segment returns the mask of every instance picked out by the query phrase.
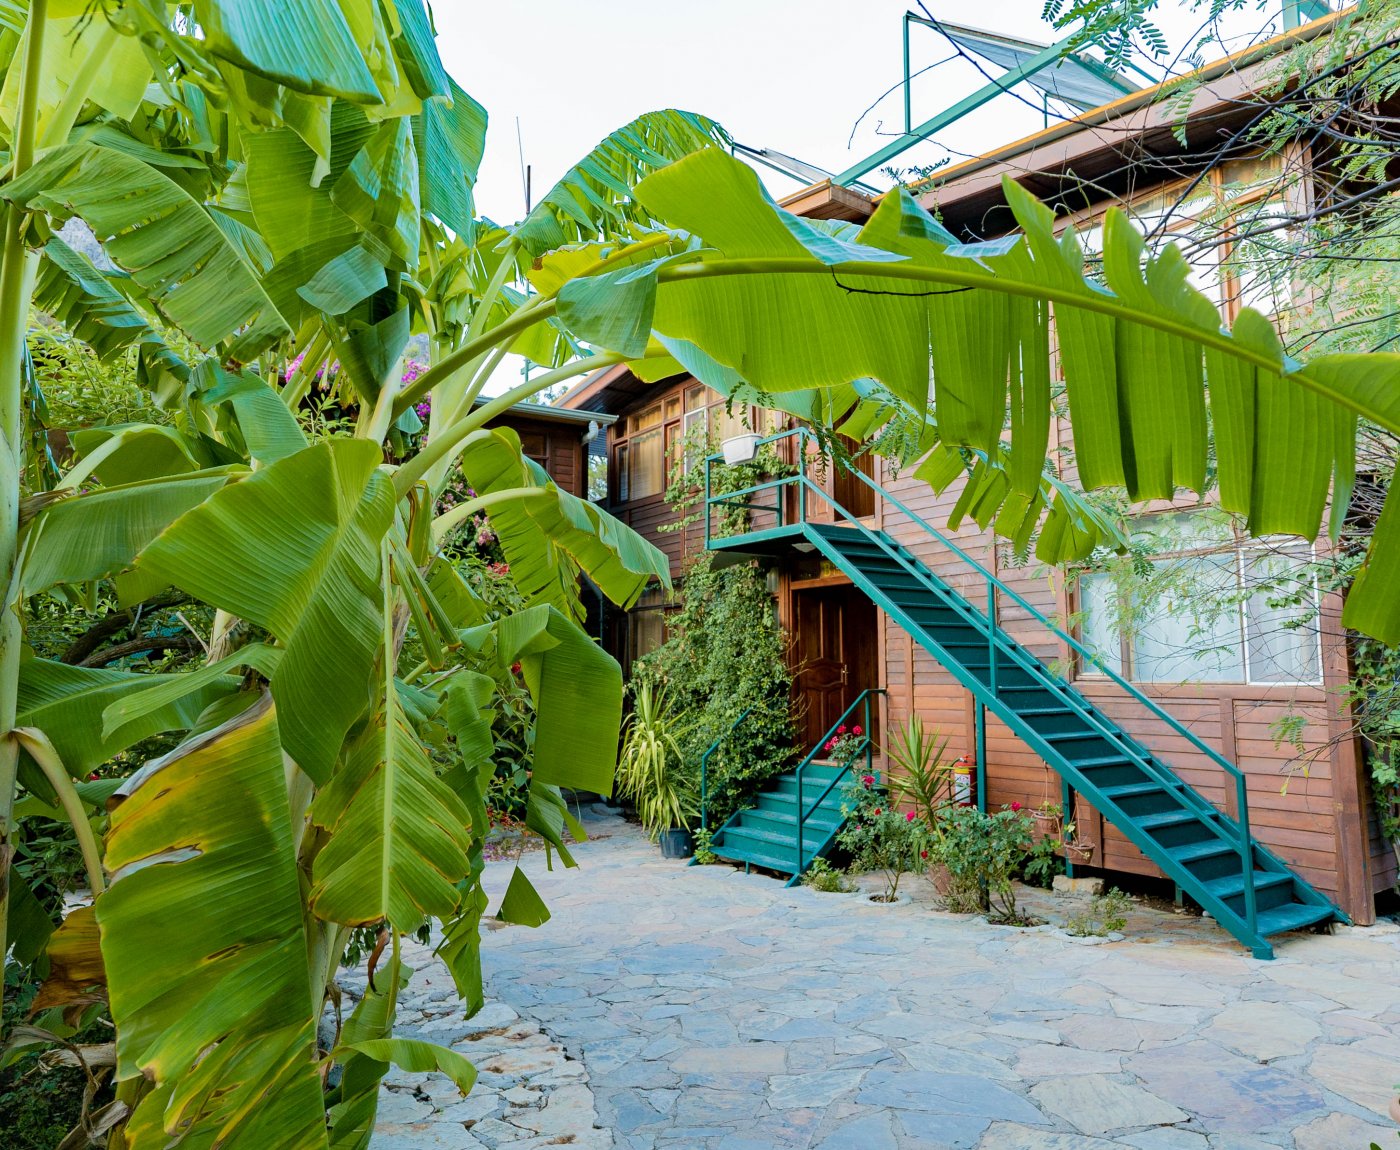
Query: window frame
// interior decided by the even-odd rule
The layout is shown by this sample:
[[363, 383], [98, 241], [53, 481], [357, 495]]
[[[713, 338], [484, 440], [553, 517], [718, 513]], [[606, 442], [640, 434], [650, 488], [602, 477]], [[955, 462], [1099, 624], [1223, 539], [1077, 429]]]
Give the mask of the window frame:
[[[1251, 597], [1241, 594], [1249, 587], [1247, 566], [1252, 556], [1275, 553], [1276, 547], [1297, 552], [1304, 563], [1316, 562], [1316, 545], [1304, 540], [1254, 539], [1244, 534], [1236, 521], [1229, 522], [1230, 538], [1213, 545], [1186, 546], [1152, 555], [1148, 562], [1173, 561], [1229, 554], [1236, 592], [1241, 595], [1233, 610], [1242, 678], [1180, 679], [1139, 679], [1133, 635], [1118, 628], [1119, 655], [1114, 674], [1132, 684], [1160, 688], [1189, 684], [1259, 688], [1318, 688], [1325, 685], [1326, 672], [1320, 620], [1323, 592], [1315, 573], [1310, 578], [1316, 617], [1310, 628], [1314, 637], [1315, 679], [1255, 679], [1254, 659], [1251, 653], [1249, 603]], [[1092, 650], [1085, 636], [1087, 620], [1081, 581], [1086, 573], [1081, 573], [1074, 586], [1072, 604], [1075, 624], [1071, 632], [1076, 642]], [[1078, 682], [1111, 682], [1111, 676], [1082, 653], [1074, 652], [1074, 677]], [[1142, 516], [1139, 521], [1174, 514], [1189, 514], [1211, 508], [1168, 508]]]

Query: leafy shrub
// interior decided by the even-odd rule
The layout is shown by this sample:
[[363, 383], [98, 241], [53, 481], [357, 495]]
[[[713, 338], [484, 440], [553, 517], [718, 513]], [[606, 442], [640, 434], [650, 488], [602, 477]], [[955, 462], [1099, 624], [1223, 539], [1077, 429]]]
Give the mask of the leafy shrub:
[[834, 867], [824, 858], [815, 859], [803, 877], [803, 884], [817, 891], [828, 893], [845, 893], [855, 889], [844, 872]]
[[889, 797], [874, 787], [873, 777], [868, 775], [847, 787], [841, 808], [848, 820], [838, 835], [839, 844], [852, 854], [854, 870], [881, 872], [885, 881], [884, 901], [894, 901], [902, 877], [919, 866], [927, 838], [927, 828], [914, 811], [901, 811], [891, 804]]
[[693, 858], [695, 865], [709, 865], [719, 862], [719, 856], [712, 850], [713, 832], [710, 828], [697, 828], [694, 834], [694, 840], [695, 844]]
[[[793, 756], [794, 732], [791, 715], [791, 674], [787, 662], [788, 639], [777, 622], [773, 599], [757, 566], [743, 565], [715, 570], [712, 553], [701, 553], [688, 569], [680, 592], [681, 609], [669, 617], [670, 639], [633, 666], [633, 685], [648, 682], [664, 687], [674, 709], [687, 717], [686, 729], [678, 739], [684, 761], [698, 772], [701, 757], [717, 738], [724, 738], [708, 762], [708, 825], [718, 827], [769, 779], [786, 770]], [[750, 713], [737, 727], [733, 726], [747, 708]]]
[[1021, 872], [1028, 854], [1031, 834], [1022, 811], [1008, 807], [997, 813], [982, 813], [974, 807], [953, 806], [943, 810], [931, 829], [929, 850], [930, 861], [947, 869], [947, 885], [943, 895], [945, 908], [958, 913], [986, 913], [991, 922], [1023, 925], [1027, 920], [1017, 907], [1014, 880]]
[[698, 780], [682, 754], [679, 742], [685, 730], [665, 691], [644, 680], [634, 688], [634, 709], [625, 722], [623, 748], [616, 776], [617, 793], [635, 804], [640, 820], [654, 841], [663, 831], [689, 826], [698, 813]]
[[1103, 936], [1123, 930], [1127, 923], [1127, 913], [1131, 906], [1131, 898], [1121, 890], [1113, 888], [1103, 895], [1095, 896], [1089, 903], [1082, 914], [1072, 916], [1066, 921], [1065, 929], [1070, 935], [1078, 937]]

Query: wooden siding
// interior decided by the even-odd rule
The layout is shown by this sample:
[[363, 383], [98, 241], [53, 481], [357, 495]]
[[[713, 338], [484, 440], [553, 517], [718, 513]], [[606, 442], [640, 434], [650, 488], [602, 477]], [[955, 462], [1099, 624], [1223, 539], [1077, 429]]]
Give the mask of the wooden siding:
[[539, 419], [508, 413], [490, 423], [491, 427], [509, 427], [519, 435], [524, 453], [542, 466], [560, 488], [580, 497], [587, 496], [587, 470], [585, 436], [587, 425]]

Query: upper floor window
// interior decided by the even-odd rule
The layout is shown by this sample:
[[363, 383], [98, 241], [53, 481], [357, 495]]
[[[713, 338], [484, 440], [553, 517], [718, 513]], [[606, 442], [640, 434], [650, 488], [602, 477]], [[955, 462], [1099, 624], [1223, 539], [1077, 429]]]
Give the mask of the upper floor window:
[[[706, 386], [695, 383], [631, 414], [614, 426], [614, 498], [619, 503], [661, 496], [665, 491], [672, 466], [679, 460], [683, 443], [714, 444], [750, 429], [764, 427], [762, 410], [743, 404], [730, 402]], [[693, 462], [687, 452], [687, 467]]]
[[[1134, 225], [1149, 238], [1149, 253], [1175, 243], [1187, 259], [1189, 282], [1214, 302], [1229, 322], [1246, 306], [1284, 321], [1293, 301], [1286, 248], [1289, 241], [1290, 197], [1298, 195], [1299, 180], [1278, 154], [1235, 160], [1218, 165], [1200, 179], [1156, 188], [1121, 205]], [[1103, 249], [1103, 212], [1097, 209], [1075, 224], [1086, 252], [1086, 270], [1094, 275]]]
[[1318, 600], [1311, 545], [1293, 540], [1278, 542], [1248, 539], [1227, 516], [1204, 511], [1153, 515], [1138, 520], [1131, 531], [1138, 553], [1113, 571], [1082, 574], [1077, 583], [1081, 642], [1096, 655], [1099, 665], [1084, 661], [1079, 674], [1088, 677], [1107, 669], [1133, 681], [1162, 683], [1201, 682], [1316, 684], [1322, 681]]

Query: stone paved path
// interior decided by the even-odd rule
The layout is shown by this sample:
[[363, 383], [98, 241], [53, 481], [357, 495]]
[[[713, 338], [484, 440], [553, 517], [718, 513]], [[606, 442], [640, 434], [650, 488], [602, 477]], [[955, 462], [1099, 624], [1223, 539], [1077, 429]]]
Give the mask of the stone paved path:
[[[543, 855], [528, 856], [524, 865], [555, 915], [543, 928], [491, 930], [483, 941], [492, 1013], [464, 1024], [448, 1002], [423, 997], [447, 988], [446, 974], [429, 961], [414, 980], [420, 1018], [485, 1068], [482, 1083], [464, 1103], [443, 1092], [444, 1080], [421, 1074], [396, 1081], [375, 1148], [693, 1147], [708, 1150], [965, 1148], [981, 1150], [1264, 1150], [1348, 1150], [1400, 1146], [1385, 1107], [1400, 1073], [1400, 932], [1392, 925], [1289, 939], [1274, 962], [1255, 962], [1208, 922], [1153, 912], [1134, 913], [1122, 942], [1087, 947], [1046, 928], [1026, 932], [935, 911], [920, 879], [912, 906], [882, 909], [850, 896], [824, 895], [725, 867], [693, 867], [662, 859], [656, 848], [618, 818], [593, 815], [578, 870], [546, 872]], [[487, 871], [493, 894], [502, 893], [512, 866], [500, 862]]]

